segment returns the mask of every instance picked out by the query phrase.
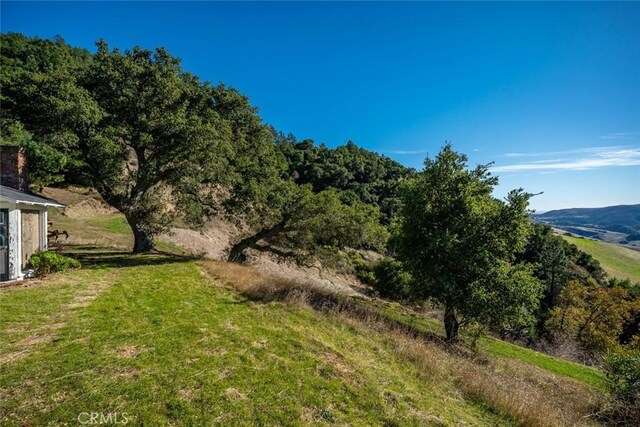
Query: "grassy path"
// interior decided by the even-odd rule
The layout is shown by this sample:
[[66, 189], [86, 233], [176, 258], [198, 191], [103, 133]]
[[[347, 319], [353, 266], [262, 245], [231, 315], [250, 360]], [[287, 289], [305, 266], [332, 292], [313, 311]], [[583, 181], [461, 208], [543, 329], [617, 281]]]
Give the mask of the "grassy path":
[[86, 269], [53, 276], [44, 283], [34, 287], [0, 292], [0, 425], [76, 424], [80, 412], [125, 413], [131, 425], [235, 425], [264, 424], [311, 425], [329, 423], [360, 425], [396, 424], [401, 425], [497, 425], [510, 423], [474, 400], [465, 398], [450, 384], [426, 377], [389, 347], [388, 341], [356, 326], [312, 311], [276, 303], [264, 304], [248, 301], [207, 278], [196, 263], [158, 255], [121, 258], [118, 254], [103, 254]]

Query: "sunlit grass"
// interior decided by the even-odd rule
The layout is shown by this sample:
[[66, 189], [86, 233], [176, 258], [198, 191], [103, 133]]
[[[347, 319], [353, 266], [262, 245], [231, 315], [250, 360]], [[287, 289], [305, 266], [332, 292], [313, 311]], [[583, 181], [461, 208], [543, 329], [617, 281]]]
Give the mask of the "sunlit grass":
[[597, 259], [608, 274], [612, 277], [620, 279], [625, 279], [629, 278], [632, 282], [640, 282], [640, 252], [612, 244], [584, 238], [579, 238], [567, 236], [562, 236], [568, 241], [574, 244], [581, 250], [590, 254]]
[[[3, 361], [0, 374], [0, 425], [73, 424], [82, 411], [126, 412], [135, 425], [201, 425], [296, 424], [423, 425], [427, 423], [489, 425], [509, 424], [508, 417], [496, 414], [475, 399], [463, 397], [451, 384], [423, 376], [418, 368], [393, 349], [384, 335], [376, 335], [361, 326], [303, 308], [275, 303], [252, 302], [203, 275], [199, 266], [190, 260], [158, 255], [135, 256], [106, 253], [85, 263], [86, 269], [53, 275], [34, 287], [0, 292], [0, 357]], [[115, 268], [112, 257], [126, 257]]]

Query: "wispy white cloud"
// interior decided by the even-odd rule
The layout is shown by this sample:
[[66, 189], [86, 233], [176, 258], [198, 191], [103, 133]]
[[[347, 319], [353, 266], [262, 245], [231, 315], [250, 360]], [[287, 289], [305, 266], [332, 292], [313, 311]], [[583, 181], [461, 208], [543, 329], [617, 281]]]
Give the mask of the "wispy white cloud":
[[[499, 165], [492, 168], [492, 172], [514, 172], [533, 171], [544, 172], [574, 170], [586, 170], [607, 167], [634, 166], [640, 165], [640, 147], [599, 147], [568, 151], [551, 153], [516, 153], [520, 156], [511, 155], [506, 157], [516, 157], [543, 156], [552, 157], [546, 159], [506, 165]], [[552, 158], [558, 155], [563, 155], [563, 158]], [[567, 154], [575, 154], [575, 156], [567, 156]]]
[[594, 153], [605, 150], [611, 150], [621, 148], [628, 148], [628, 146], [621, 145], [617, 146], [604, 146], [592, 147], [570, 150], [559, 151], [543, 152], [513, 152], [507, 153], [502, 156], [506, 157], [547, 157], [552, 156], [573, 154], [586, 153]]
[[605, 135], [600, 136], [597, 138], [602, 139], [608, 140], [623, 139], [628, 139], [635, 135], [639, 133], [640, 132], [616, 132], [618, 133], [613, 133]]

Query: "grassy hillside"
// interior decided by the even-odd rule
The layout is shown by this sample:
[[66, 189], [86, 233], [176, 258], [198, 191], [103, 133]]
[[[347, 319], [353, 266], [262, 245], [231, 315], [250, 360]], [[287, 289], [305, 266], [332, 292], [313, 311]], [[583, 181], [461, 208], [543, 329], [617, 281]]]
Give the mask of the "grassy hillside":
[[[230, 287], [229, 278], [246, 283], [254, 272], [250, 269], [201, 265], [187, 258], [159, 255], [133, 256], [106, 249], [82, 254], [85, 269], [53, 275], [31, 287], [0, 291], [0, 424], [5, 425], [34, 425], [72, 423], [81, 411], [125, 412], [136, 424], [157, 425], [263, 424], [446, 425], [509, 425], [513, 424], [552, 425], [581, 422], [599, 400], [597, 391], [586, 384], [509, 357], [469, 358], [469, 354], [450, 351], [416, 337], [387, 331], [370, 322], [358, 321], [344, 313], [325, 313], [310, 309], [307, 305], [252, 300]], [[548, 358], [560, 366], [568, 362]]]
[[621, 279], [629, 279], [634, 282], [640, 282], [640, 252], [629, 249], [612, 244], [589, 239], [563, 236], [567, 241], [574, 244], [581, 250], [592, 255], [598, 260], [609, 275]]
[[[408, 425], [438, 420], [451, 425], [460, 421], [481, 425], [508, 424], [507, 420], [472, 399], [466, 399], [445, 383], [423, 379], [418, 369], [405, 361], [380, 337], [366, 333], [361, 328], [300, 308], [250, 302], [216, 283], [209, 283], [195, 263], [161, 256], [133, 257], [103, 255], [91, 269], [59, 275], [40, 286], [2, 293], [2, 373], [1, 377], [3, 425], [66, 423], [88, 408], [110, 412], [121, 411], [132, 415], [136, 424], [159, 425], [178, 422], [183, 425], [222, 423], [234, 425], [252, 423], [284, 424], [326, 422], [376, 424], [396, 422]], [[119, 269], [110, 265], [125, 264]]]
[[[25, 288], [0, 289], [0, 426], [77, 424], [78, 414], [88, 411], [125, 414], [131, 425], [329, 425], [570, 425], [595, 424], [589, 416], [604, 403], [603, 376], [598, 370], [545, 355], [492, 338], [482, 339], [479, 352], [443, 344], [442, 324], [400, 306], [381, 301], [316, 294], [287, 281], [266, 276], [250, 268], [214, 261], [198, 261], [181, 255], [131, 255], [123, 251], [131, 244], [131, 236], [120, 214], [92, 210], [83, 218], [53, 213], [54, 228], [65, 228], [73, 235], [61, 249], [80, 258], [84, 269], [52, 275]], [[64, 201], [75, 206], [85, 197]]]

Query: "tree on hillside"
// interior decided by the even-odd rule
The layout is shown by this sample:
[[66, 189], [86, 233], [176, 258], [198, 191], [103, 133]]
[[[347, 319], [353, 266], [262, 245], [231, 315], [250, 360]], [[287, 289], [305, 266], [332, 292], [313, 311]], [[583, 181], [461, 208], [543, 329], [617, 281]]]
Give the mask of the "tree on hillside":
[[604, 285], [605, 274], [598, 261], [591, 256], [581, 251], [574, 245], [568, 242], [560, 236], [554, 233], [552, 228], [545, 224], [532, 224], [531, 232], [527, 239], [527, 243], [523, 252], [517, 255], [517, 262], [523, 262], [535, 265], [534, 274], [542, 283], [545, 290], [541, 301], [537, 327], [539, 332], [545, 332], [545, 324], [552, 309], [557, 306], [560, 294], [570, 281], [574, 279], [586, 280], [590, 278]]
[[420, 298], [430, 298], [444, 306], [444, 318], [447, 340], [457, 341], [459, 325], [467, 322], [478, 321], [494, 326], [515, 327], [531, 322], [539, 300], [541, 289], [539, 282], [531, 275], [531, 269], [523, 265], [512, 266], [515, 254], [523, 249], [530, 225], [528, 203], [532, 195], [519, 190], [511, 191], [504, 202], [495, 198], [491, 194], [498, 182], [496, 177], [491, 176], [486, 165], [480, 165], [473, 169], [467, 169], [467, 157], [455, 152], [448, 143], [434, 159], [426, 158], [424, 170], [401, 187], [402, 208], [399, 214], [396, 236], [397, 255], [412, 275], [412, 293]]
[[388, 231], [379, 222], [380, 213], [378, 209], [358, 201], [346, 202], [341, 199], [341, 194], [336, 189], [328, 189], [315, 194], [309, 185], [298, 185], [290, 181], [283, 181], [270, 194], [268, 203], [241, 216], [249, 228], [249, 235], [235, 243], [230, 250], [229, 261], [242, 262], [245, 257], [244, 251], [249, 248], [284, 255], [296, 255], [290, 250], [301, 250], [311, 254], [318, 248], [327, 246], [374, 249], [382, 250], [388, 237]]
[[552, 229], [548, 225], [540, 224], [533, 224], [524, 251], [516, 257], [519, 262], [525, 262], [535, 265], [534, 275], [543, 283], [544, 291], [541, 301], [538, 326], [538, 330], [542, 331], [549, 312], [557, 303], [558, 296], [570, 280], [577, 276], [570, 268], [570, 258], [567, 252], [568, 243], [561, 237], [554, 234]]
[[106, 43], [101, 41], [83, 83], [105, 115], [97, 125], [85, 135], [81, 147], [86, 165], [87, 179], [106, 201], [124, 214], [134, 233], [134, 253], [152, 250], [154, 235], [162, 230], [167, 221], [165, 205], [172, 203], [180, 213], [184, 194], [198, 194], [203, 198], [202, 185], [214, 186], [226, 182], [228, 176], [225, 172], [230, 151], [231, 132], [229, 126], [213, 108], [213, 89], [181, 69], [179, 61], [162, 48], [152, 51], [135, 48], [129, 52], [110, 51]]
[[[153, 237], [165, 228], [173, 217], [179, 216], [194, 224], [200, 224], [212, 215], [221, 213], [260, 236], [280, 231], [279, 238], [261, 239], [263, 243], [278, 241], [281, 247], [296, 232], [300, 245], [310, 247], [340, 240], [340, 244], [359, 245], [358, 239], [347, 233], [329, 238], [330, 230], [344, 230], [334, 219], [349, 216], [350, 225], [358, 224], [367, 229], [358, 237], [373, 242], [368, 230], [378, 227], [378, 211], [371, 206], [359, 208], [350, 192], [337, 196], [330, 191], [318, 197], [306, 187], [298, 187], [288, 181], [286, 158], [274, 142], [274, 133], [262, 121], [245, 96], [223, 85], [212, 87], [182, 70], [178, 60], [161, 48], [154, 52], [137, 48], [130, 51], [110, 51], [106, 43], [100, 42], [96, 55], [67, 45], [61, 40], [52, 41], [28, 38], [20, 35], [3, 36], [2, 64], [3, 104], [1, 122], [3, 142], [23, 145], [29, 149], [29, 163], [39, 186], [62, 181], [95, 187], [105, 201], [124, 214], [134, 233], [134, 253], [153, 249]], [[314, 237], [300, 239], [302, 223], [310, 227], [311, 215], [318, 211], [316, 204], [324, 204], [324, 220], [333, 219], [334, 228], [316, 226]], [[256, 236], [250, 235], [237, 246], [252, 246]], [[287, 223], [286, 232], [277, 225], [283, 221]]]
[[84, 50], [71, 48], [60, 39], [53, 41], [27, 38], [21, 35], [11, 34], [2, 37], [2, 120], [3, 140], [9, 138], [27, 148], [31, 173], [40, 186], [62, 181], [95, 187], [106, 202], [124, 214], [134, 234], [134, 253], [153, 249], [153, 236], [163, 229], [169, 219], [166, 206], [173, 206], [172, 216], [187, 212], [188, 195], [196, 195], [203, 200], [210, 199], [213, 192], [233, 178], [227, 167], [231, 153], [231, 127], [215, 110], [214, 89], [181, 69], [179, 61], [162, 48], [153, 52], [137, 48], [127, 52], [110, 51], [106, 43], [100, 41], [97, 53], [93, 56]]
[[353, 192], [360, 201], [380, 208], [383, 223], [389, 224], [400, 206], [397, 191], [400, 182], [414, 173], [412, 169], [407, 168], [387, 157], [364, 149], [349, 141], [346, 144], [333, 149], [322, 145], [315, 145], [312, 140], [297, 141], [294, 135], [285, 135], [272, 129], [278, 147], [287, 159], [288, 167], [288, 174], [299, 184], [310, 184], [316, 192], [329, 188]]
[[600, 286], [592, 279], [583, 284], [578, 280], [572, 280], [560, 294], [558, 305], [551, 311], [551, 315], [546, 325], [548, 329], [561, 336], [573, 338], [588, 350], [602, 352], [615, 348], [618, 344], [618, 338], [623, 329], [624, 324], [640, 312], [640, 300], [633, 299], [623, 287], [617, 286], [607, 288]]

